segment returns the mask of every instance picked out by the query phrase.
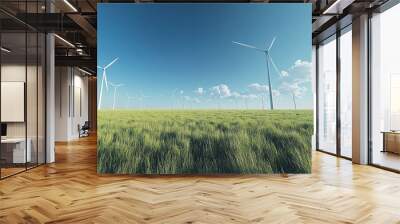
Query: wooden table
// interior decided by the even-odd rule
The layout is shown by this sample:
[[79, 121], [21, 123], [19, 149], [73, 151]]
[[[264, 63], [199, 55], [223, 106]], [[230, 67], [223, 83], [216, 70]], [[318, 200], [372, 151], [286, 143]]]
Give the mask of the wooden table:
[[[32, 154], [31, 149], [32, 142], [30, 138], [24, 139], [26, 138], [4, 138], [6, 139], [1, 139], [2, 148], [1, 159], [6, 161], [4, 163], [20, 164], [28, 162], [31, 162], [31, 158]], [[25, 140], [28, 143], [26, 149], [25, 146], [26, 144]]]
[[383, 135], [383, 148], [382, 152], [389, 152], [393, 153], [400, 154], [400, 131], [384, 131], [380, 133], [384, 134]]

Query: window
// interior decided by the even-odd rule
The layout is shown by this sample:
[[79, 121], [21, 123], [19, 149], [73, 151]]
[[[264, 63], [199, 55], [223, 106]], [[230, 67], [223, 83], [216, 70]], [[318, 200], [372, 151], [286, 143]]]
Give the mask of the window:
[[[1, 18], [8, 21], [7, 23], [0, 23], [0, 45], [1, 49], [0, 66], [0, 88], [1, 92], [0, 103], [2, 137], [0, 147], [0, 178], [4, 178], [11, 175], [18, 173], [45, 163], [45, 67], [44, 69], [46, 55], [45, 48], [45, 35], [37, 30], [26, 25], [5, 14], [0, 13]], [[33, 2], [18, 2], [18, 12], [22, 14], [26, 12], [31, 13], [39, 13], [43, 12], [41, 6], [44, 5], [44, 1], [35, 1]], [[11, 2], [1, 2], [0, 6], [16, 3]]]
[[336, 153], [336, 83], [336, 75], [337, 77], [336, 68], [336, 36], [333, 36], [318, 46], [318, 54], [318, 127], [318, 149], [324, 151], [332, 153]]
[[341, 31], [340, 42], [340, 145], [340, 150], [341, 156], [352, 158], [352, 37], [351, 26], [350, 26]]
[[400, 21], [400, 5], [397, 5], [381, 13], [374, 15], [371, 20], [372, 47], [371, 52], [372, 63], [371, 82], [371, 109], [370, 113], [371, 127], [371, 138], [372, 142], [371, 157], [373, 164], [397, 170], [400, 170], [400, 105], [399, 101], [400, 95], [400, 65], [399, 61], [400, 43], [400, 34], [398, 31], [398, 21]]

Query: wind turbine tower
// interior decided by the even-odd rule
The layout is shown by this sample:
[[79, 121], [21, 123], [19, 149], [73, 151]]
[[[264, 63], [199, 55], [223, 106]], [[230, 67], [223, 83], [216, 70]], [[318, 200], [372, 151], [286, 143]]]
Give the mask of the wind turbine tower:
[[293, 89], [291, 92], [294, 105], [294, 109], [296, 110], [297, 108], [296, 101], [295, 97], [296, 97], [293, 91]]
[[127, 103], [127, 108], [130, 108], [131, 109], [133, 105], [133, 102], [138, 98], [131, 96], [130, 97], [127, 93], [127, 99], [128, 105]]
[[123, 86], [123, 84], [119, 84], [111, 83], [110, 81], [110, 85], [113, 87], [114, 87], [113, 102], [113, 110], [115, 110], [116, 99], [117, 91], [118, 88]]
[[264, 106], [264, 94], [261, 94], [261, 109], [264, 110], [265, 109]]
[[264, 49], [259, 48], [251, 45], [238, 42], [232, 41], [232, 43], [258, 51], [264, 53], [266, 57], [267, 69], [267, 74], [269, 89], [270, 107], [272, 111], [274, 108], [272, 92], [272, 87], [270, 75], [270, 67], [269, 63], [271, 63], [274, 68], [279, 75], [281, 75], [281, 73], [274, 62], [270, 54], [270, 51], [276, 39], [276, 37], [274, 37], [268, 48]]

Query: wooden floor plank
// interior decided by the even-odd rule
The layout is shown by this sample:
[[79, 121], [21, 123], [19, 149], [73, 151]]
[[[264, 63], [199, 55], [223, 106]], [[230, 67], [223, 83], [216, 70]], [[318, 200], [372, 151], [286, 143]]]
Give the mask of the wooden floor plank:
[[96, 138], [93, 136], [79, 141], [57, 144], [56, 149], [56, 163], [40, 167], [0, 181], [0, 223], [400, 223], [400, 175], [368, 166], [355, 165], [348, 161], [318, 152], [313, 152], [313, 173], [309, 175], [291, 175], [287, 176], [271, 175], [166, 176], [99, 176], [96, 172]]

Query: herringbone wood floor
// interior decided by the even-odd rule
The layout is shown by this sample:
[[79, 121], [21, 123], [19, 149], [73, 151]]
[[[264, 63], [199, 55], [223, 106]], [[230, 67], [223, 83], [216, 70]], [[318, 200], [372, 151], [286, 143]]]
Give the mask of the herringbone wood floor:
[[0, 181], [0, 223], [179, 223], [375, 223], [400, 223], [400, 175], [381, 170], [373, 167], [353, 165], [348, 161], [317, 152], [313, 152], [313, 175], [270, 176], [266, 175], [250, 176], [187, 176], [183, 177], [171, 176], [166, 177], [100, 176], [96, 174], [96, 139], [92, 137], [80, 141], [57, 145], [57, 163], [40, 167], [10, 178]]

